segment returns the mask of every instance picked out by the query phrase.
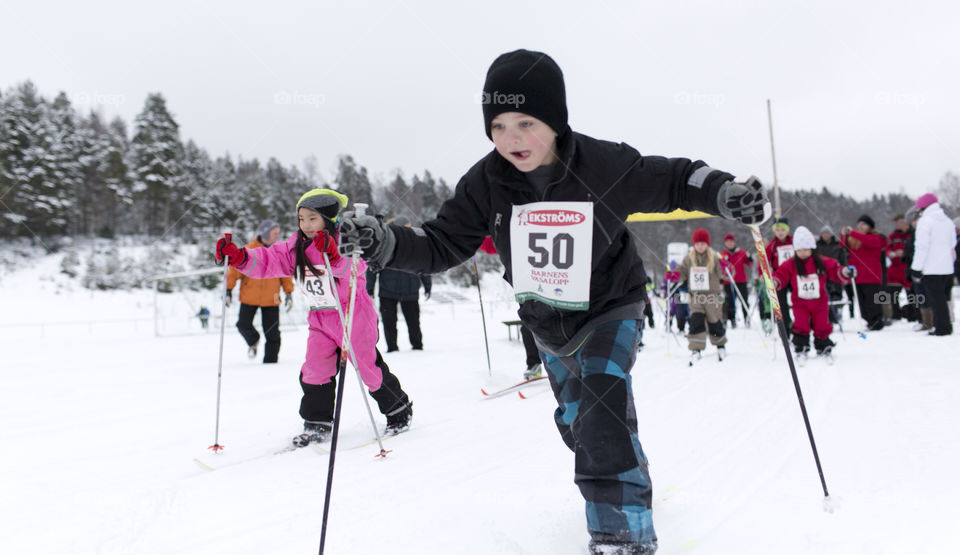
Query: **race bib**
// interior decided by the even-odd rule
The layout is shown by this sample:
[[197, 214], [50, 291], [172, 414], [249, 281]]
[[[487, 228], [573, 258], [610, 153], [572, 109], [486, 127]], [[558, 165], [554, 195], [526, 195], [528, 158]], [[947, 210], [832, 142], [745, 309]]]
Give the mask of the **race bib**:
[[593, 216], [593, 202], [537, 202], [512, 207], [510, 226], [511, 232], [511, 255], [513, 282], [517, 301], [536, 300], [555, 307], [567, 310], [588, 310], [589, 304], [592, 258]]
[[324, 310], [337, 308], [336, 299], [332, 290], [332, 285], [329, 274], [324, 268], [318, 268], [319, 275], [314, 274], [309, 268], [305, 268], [305, 280], [301, 283], [300, 291], [304, 295], [311, 310]]
[[709, 275], [706, 267], [691, 267], [690, 272], [689, 291], [709, 291]]
[[819, 277], [815, 274], [804, 276], [797, 276], [798, 287], [799, 291], [797, 292], [798, 298], [811, 300], [820, 298], [820, 282]]
[[794, 256], [795, 251], [793, 245], [782, 245], [777, 248], [778, 266], [783, 264]]

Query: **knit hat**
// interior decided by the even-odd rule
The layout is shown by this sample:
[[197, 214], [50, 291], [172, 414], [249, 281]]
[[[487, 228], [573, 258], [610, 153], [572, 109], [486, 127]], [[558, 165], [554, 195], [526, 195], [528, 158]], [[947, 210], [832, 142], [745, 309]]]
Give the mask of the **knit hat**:
[[918, 217], [919, 213], [918, 209], [914, 206], [909, 208], [905, 214], [904, 218], [907, 222], [911, 222], [915, 221]]
[[785, 230], [789, 232], [790, 228], [787, 218], [781, 217], [777, 217], [774, 221], [771, 228], [775, 230], [779, 228], [778, 227]]
[[337, 222], [340, 209], [347, 206], [348, 202], [348, 197], [338, 192], [328, 189], [317, 188], [303, 194], [298, 201], [297, 206], [297, 211], [301, 208], [307, 208], [315, 211], [334, 224]]
[[868, 215], [864, 214], [857, 220], [858, 224], [860, 222], [866, 223], [871, 229], [875, 229], [876, 225], [875, 226], [875, 221]]
[[709, 244], [710, 242], [710, 234], [706, 229], [702, 228], [698, 228], [693, 232], [692, 239], [692, 243], [703, 242]]
[[724, 237], [724, 241], [730, 240], [734, 240], [735, 242], [735, 236], [731, 233], [727, 233]]
[[918, 210], [922, 210], [933, 204], [938, 202], [938, 198], [935, 194], [931, 193], [926, 193], [918, 198], [915, 205]]
[[269, 219], [264, 219], [260, 224], [258, 228], [258, 236], [261, 238], [267, 238], [272, 230], [280, 227], [276, 221]]
[[503, 54], [496, 58], [489, 68], [483, 88], [482, 107], [486, 135], [492, 140], [491, 129], [491, 122], [497, 115], [508, 112], [519, 112], [535, 117], [550, 126], [558, 135], [562, 135], [569, 129], [563, 75], [561, 70], [554, 60], [544, 53], [521, 49]]
[[816, 241], [812, 233], [804, 226], [798, 226], [794, 232], [793, 237], [793, 245], [795, 249], [814, 249], [816, 246]]
[[832, 236], [836, 236], [834, 231], [830, 225], [824, 225], [820, 230], [820, 234], [824, 234], [822, 233], [827, 232]]

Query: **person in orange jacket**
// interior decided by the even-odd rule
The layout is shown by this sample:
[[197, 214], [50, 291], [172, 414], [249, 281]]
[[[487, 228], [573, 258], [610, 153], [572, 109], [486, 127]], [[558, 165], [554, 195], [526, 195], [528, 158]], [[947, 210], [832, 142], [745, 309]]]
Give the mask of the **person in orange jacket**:
[[[232, 267], [228, 270], [227, 283], [227, 306], [232, 302], [232, 291], [239, 278], [241, 284], [239, 298], [241, 304], [237, 324], [237, 328], [249, 346], [248, 358], [256, 358], [260, 334], [253, 326], [253, 318], [259, 308], [261, 312], [261, 323], [265, 339], [263, 363], [277, 363], [281, 341], [279, 322], [280, 288], [285, 292], [284, 309], [289, 312], [292, 307], [292, 294], [294, 287], [291, 277], [260, 279], [249, 278]], [[277, 222], [267, 219], [260, 224], [257, 237], [245, 246], [248, 248], [267, 247], [279, 240], [280, 229]]]

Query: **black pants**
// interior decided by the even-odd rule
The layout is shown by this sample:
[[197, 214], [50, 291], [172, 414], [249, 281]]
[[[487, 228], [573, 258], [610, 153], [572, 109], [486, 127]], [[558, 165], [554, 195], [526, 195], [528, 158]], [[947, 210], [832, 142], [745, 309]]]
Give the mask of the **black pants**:
[[527, 368], [530, 368], [541, 362], [538, 349], [535, 342], [533, 335], [525, 325], [520, 325], [520, 332], [526, 355], [526, 362]]
[[855, 317], [854, 298], [855, 298], [853, 285], [849, 283], [844, 285], [844, 290], [846, 294], [848, 301], [848, 307], [851, 319]]
[[792, 312], [788, 300], [787, 293], [792, 289], [786, 287], [777, 291], [777, 295], [783, 317], [783, 320], [787, 330], [788, 330], [788, 334], [792, 333]]
[[261, 336], [253, 326], [253, 319], [257, 309], [261, 309], [261, 323], [266, 342], [264, 348], [263, 357], [263, 363], [277, 363], [281, 340], [279, 325], [279, 306], [261, 307], [241, 303], [238, 320], [236, 326], [248, 345], [256, 346]]
[[[303, 382], [301, 373], [299, 380], [303, 394], [300, 406], [300, 415], [305, 421], [329, 423], [333, 421], [335, 404], [337, 375], [326, 384], [316, 385]], [[406, 393], [402, 390], [400, 382], [390, 371], [378, 349], [376, 363], [382, 374], [382, 385], [377, 391], [368, 393], [377, 402], [379, 410], [382, 414], [386, 415], [409, 403], [409, 399]]]
[[866, 320], [867, 328], [871, 330], [878, 330], [883, 328], [883, 311], [882, 306], [884, 299], [888, 294], [884, 291], [882, 295], [883, 287], [881, 284], [867, 284], [857, 283], [856, 288], [856, 293], [858, 297], [861, 316]]
[[887, 285], [886, 290], [890, 296], [889, 300], [891, 308], [891, 318], [897, 320], [901, 319], [903, 317], [901, 307], [899, 303], [899, 295], [902, 289], [902, 286], [898, 284]]
[[397, 335], [397, 323], [398, 319], [397, 304], [399, 303], [408, 331], [409, 340], [413, 349], [423, 349], [419, 317], [419, 305], [417, 300], [405, 301], [380, 297], [380, 310], [388, 352], [398, 350]]
[[736, 311], [736, 304], [740, 304], [745, 323], [749, 315], [748, 310], [749, 306], [745, 306], [740, 301], [734, 288], [734, 285], [744, 300], [749, 299], [747, 285], [744, 281], [743, 283], [730, 283], [724, 284], [725, 293], [724, 308], [724, 319], [731, 322], [735, 322]]
[[952, 325], [950, 320], [948, 300], [950, 296], [950, 292], [953, 282], [953, 275], [924, 275], [922, 279], [929, 303], [928, 305], [933, 309], [934, 319], [934, 333], [938, 335], [947, 335], [952, 334]]

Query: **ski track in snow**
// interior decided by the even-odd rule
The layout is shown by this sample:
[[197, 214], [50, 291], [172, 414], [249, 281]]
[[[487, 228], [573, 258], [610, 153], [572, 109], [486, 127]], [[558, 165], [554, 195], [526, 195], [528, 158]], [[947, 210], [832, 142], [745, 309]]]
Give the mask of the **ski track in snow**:
[[[146, 554], [175, 553], [315, 553], [318, 547], [328, 455], [312, 448], [274, 456], [300, 429], [298, 372], [305, 348], [306, 326], [285, 326], [279, 364], [265, 365], [247, 359], [244, 344], [234, 328], [236, 304], [227, 318], [219, 437], [226, 450], [212, 472], [192, 460], [206, 457], [214, 433], [219, 307], [205, 333], [191, 317], [204, 294], [189, 301], [168, 295], [165, 319], [186, 329], [156, 339], [151, 323], [87, 324], [91, 320], [152, 319], [153, 292], [89, 292], [57, 275], [59, 258], [51, 255], [0, 277], [5, 360], [0, 398], [0, 474], [2, 478], [0, 549], [6, 553]], [[658, 321], [632, 371], [641, 440], [650, 462], [660, 553], [954, 553], [953, 507], [960, 492], [956, 471], [960, 385], [955, 356], [960, 337], [928, 338], [901, 324], [863, 339], [836, 331], [836, 365], [813, 359], [797, 371], [836, 512], [824, 512], [822, 491], [782, 346], [752, 329], [729, 330], [728, 358], [718, 363], [712, 346], [694, 367]], [[488, 376], [476, 291], [439, 286], [433, 300], [421, 302], [425, 352], [409, 352], [402, 320], [399, 326], [401, 351], [384, 356], [415, 403], [412, 430], [383, 443], [392, 452], [382, 461], [372, 433], [353, 370], [348, 371], [327, 542], [329, 553], [583, 554], [588, 540], [582, 501], [573, 480], [573, 456], [561, 442], [552, 419], [555, 401], [545, 386], [483, 402], [479, 387], [497, 389], [520, 381], [524, 358], [519, 340], [509, 341], [501, 320], [516, 319], [508, 288], [493, 274], [483, 277], [493, 376]]]

